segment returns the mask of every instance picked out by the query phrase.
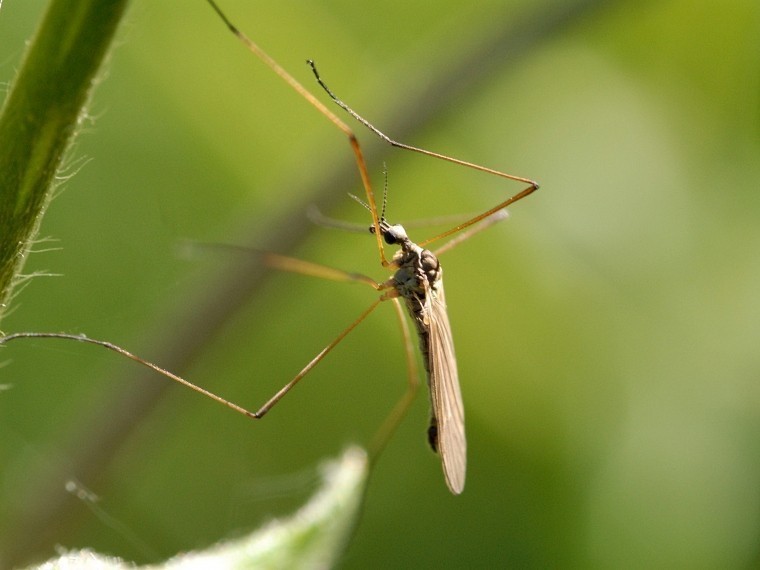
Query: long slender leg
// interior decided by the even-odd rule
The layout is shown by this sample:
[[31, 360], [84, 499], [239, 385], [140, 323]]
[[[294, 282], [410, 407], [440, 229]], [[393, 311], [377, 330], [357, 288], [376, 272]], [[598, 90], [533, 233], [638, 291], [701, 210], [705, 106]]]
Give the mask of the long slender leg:
[[[241, 414], [254, 419], [260, 419], [315, 366], [383, 301], [394, 297], [396, 291], [391, 289], [375, 301], [354, 321], [308, 363], [297, 375], [255, 412], [250, 411], [171, 372], [153, 363], [141, 358], [113, 343], [84, 336], [62, 333], [23, 332], [0, 336], [0, 345], [22, 338], [54, 338], [81, 342], [99, 346], [120, 354], [174, 381], [230, 408]], [[273, 268], [332, 280], [364, 283], [379, 291], [389, 289], [391, 282], [379, 283], [362, 274], [352, 273], [270, 252], [259, 252], [265, 264]]]
[[0, 345], [4, 345], [11, 341], [24, 338], [50, 338], [76, 341], [96, 345], [115, 352], [159, 373], [164, 376], [211, 399], [227, 406], [237, 412], [252, 418], [256, 418], [257, 414], [186, 380], [159, 366], [141, 358], [122, 348], [110, 342], [91, 338], [81, 335], [59, 333], [19, 332], [0, 337]]
[[[368, 277], [361, 274], [347, 272], [326, 266], [274, 253], [267, 252], [262, 254], [263, 261], [270, 267], [285, 271], [298, 273], [338, 281], [348, 281], [366, 283], [379, 291], [389, 289], [386, 293], [379, 298], [345, 329], [327, 346], [319, 353], [289, 382], [272, 397], [253, 415], [260, 419], [342, 340], [378, 306], [383, 301], [393, 297], [398, 307], [395, 289], [390, 289], [390, 282], [378, 283]], [[405, 323], [402, 319], [402, 326], [406, 327]], [[405, 334], [408, 335], [408, 331], [405, 327]]]
[[303, 368], [300, 372], [261, 407], [254, 415], [257, 418], [261, 418], [286, 394], [315, 366], [342, 340], [378, 306], [382, 300], [379, 298], [352, 323], [345, 329], [340, 334]]
[[396, 141], [385, 134], [351, 108], [333, 93], [321, 78], [314, 62], [310, 60], [308, 61], [319, 84], [334, 102], [354, 118], [391, 146], [419, 153], [428, 156], [522, 183], [529, 185], [519, 192], [483, 213], [468, 220], [447, 231], [419, 243], [422, 246], [453, 234], [466, 228], [484, 219], [502, 209], [536, 191], [539, 187], [538, 183], [530, 179], [510, 174], [473, 163]]
[[141, 358], [111, 342], [90, 338], [83, 335], [76, 335], [64, 333], [53, 333], [23, 332], [10, 334], [0, 337], [0, 346], [21, 338], [50, 338], [82, 342], [102, 347], [115, 352], [132, 360], [182, 385], [226, 406], [239, 413], [253, 419], [260, 419], [315, 366], [383, 301], [386, 297], [380, 297], [308, 363], [297, 375], [255, 412], [248, 410], [173, 373], [153, 363]]
[[471, 227], [466, 231], [458, 235], [447, 242], [442, 246], [433, 252], [437, 256], [438, 256], [452, 249], [461, 243], [491, 226], [508, 217], [508, 214], [506, 210], [499, 210], [490, 216], [481, 221], [481, 223]]
[[279, 254], [268, 252], [262, 253], [262, 261], [268, 266], [275, 269], [295, 273], [336, 281], [353, 282], [358, 282], [367, 284], [379, 291], [387, 288], [387, 285], [375, 281], [369, 277], [362, 274], [347, 272], [327, 266]]
[[398, 292], [393, 288], [390, 280], [383, 283], [377, 283], [370, 278], [361, 274], [345, 272], [337, 269], [274, 253], [262, 253], [263, 261], [269, 266], [276, 269], [339, 281], [354, 281], [368, 284], [377, 290], [387, 291], [355, 321], [321, 352], [290, 382], [285, 386], [256, 413], [257, 417], [261, 417], [275, 404], [336, 345], [383, 301], [391, 299], [401, 327], [407, 366], [407, 389], [392, 409], [375, 435], [369, 447], [370, 457], [374, 459], [379, 455], [406, 414], [407, 410], [414, 400], [419, 388], [419, 376], [413, 340], [405, 314], [398, 297]]
[[391, 263], [385, 257], [379, 219], [375, 199], [363, 154], [359, 143], [351, 128], [332, 112], [320, 101], [306, 89], [271, 57], [232, 23], [222, 11], [214, 0], [207, 0], [210, 5], [232, 33], [255, 55], [281, 78], [292, 88], [346, 135], [348, 139], [355, 157], [360, 176], [364, 187], [373, 220], [373, 224], [381, 262], [385, 268]]
[[[328, 266], [268, 251], [240, 245], [220, 243], [201, 243], [189, 242], [183, 246], [182, 251], [192, 252], [196, 250], [213, 249], [227, 252], [236, 251], [249, 255], [253, 255], [265, 265], [273, 269], [336, 281], [349, 282], [359, 282], [367, 284], [377, 290], [381, 290], [386, 287], [367, 276], [353, 272], [348, 272]], [[393, 263], [389, 262], [388, 267], [395, 268]]]
[[[211, 6], [228, 28], [244, 45], [348, 137], [366, 193], [370, 212], [373, 219], [374, 232], [382, 265], [387, 268], [390, 264], [385, 255], [380, 230], [380, 221], [375, 198], [367, 168], [359, 142], [351, 128], [333, 113], [255, 43], [236, 27], [221, 10], [214, 0], [207, 0]], [[527, 184], [527, 187], [483, 213], [468, 220], [447, 231], [419, 243], [422, 246], [458, 232], [488, 217], [496, 212], [529, 195], [539, 188], [538, 183], [528, 178], [513, 175], [473, 163], [396, 141], [385, 134], [357, 113], [334, 94], [321, 78], [313, 60], [308, 60], [318, 83], [335, 103], [384, 141], [395, 147], [411, 151], [511, 180]]]
[[404, 311], [398, 298], [393, 298], [394, 306], [402, 332], [407, 368], [407, 388], [404, 393], [394, 406], [375, 435], [369, 447], [371, 461], [378, 457], [405, 416], [410, 406], [416, 398], [420, 385], [418, 369], [412, 337]]
[[540, 187], [536, 184], [533, 185], [512, 196], [508, 199], [483, 213], [444, 232], [420, 242], [419, 245], [424, 246], [430, 243], [441, 239], [447, 237], [479, 222], [506, 208], [515, 202], [531, 194]]

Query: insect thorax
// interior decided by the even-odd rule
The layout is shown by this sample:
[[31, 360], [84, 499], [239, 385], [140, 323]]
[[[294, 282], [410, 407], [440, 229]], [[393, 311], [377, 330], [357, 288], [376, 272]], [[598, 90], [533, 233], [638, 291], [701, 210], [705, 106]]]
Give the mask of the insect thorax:
[[410, 241], [401, 244], [401, 249], [394, 255], [393, 260], [398, 268], [393, 278], [397, 292], [404, 298], [410, 315], [413, 319], [419, 335], [423, 352], [427, 355], [427, 338], [429, 323], [427, 307], [430, 301], [429, 296], [436, 296], [443, 272], [437, 258], [431, 251], [424, 249]]
[[393, 262], [399, 267], [394, 275], [394, 281], [398, 292], [403, 298], [416, 297], [424, 301], [429, 291], [435, 291], [441, 278], [442, 272], [438, 259], [432, 252], [410, 242], [409, 244], [402, 244], [402, 248], [393, 256]]

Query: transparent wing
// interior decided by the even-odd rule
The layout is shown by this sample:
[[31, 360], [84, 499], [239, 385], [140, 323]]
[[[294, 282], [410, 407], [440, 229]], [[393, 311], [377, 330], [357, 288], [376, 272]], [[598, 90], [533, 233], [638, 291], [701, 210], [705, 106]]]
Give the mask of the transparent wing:
[[448, 486], [452, 493], [457, 494], [461, 493], [464, 487], [466, 470], [466, 441], [464, 423], [464, 413], [450, 323], [448, 318], [442, 281], [439, 281], [434, 292], [429, 295], [429, 364], [431, 397], [434, 417], [437, 424], [437, 448], [442, 460], [444, 474]]

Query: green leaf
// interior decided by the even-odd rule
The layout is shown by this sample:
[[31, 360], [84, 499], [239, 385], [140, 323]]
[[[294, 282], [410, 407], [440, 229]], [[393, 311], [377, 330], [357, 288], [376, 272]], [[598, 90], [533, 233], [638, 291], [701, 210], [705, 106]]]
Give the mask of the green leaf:
[[[273, 521], [243, 538], [217, 544], [205, 550], [181, 554], [162, 564], [143, 568], [173, 570], [189, 568], [244, 569], [317, 569], [334, 567], [352, 534], [363, 500], [368, 472], [367, 454], [356, 446], [346, 450], [340, 458], [324, 465], [322, 469], [322, 485], [302, 508], [288, 518]], [[34, 568], [42, 569], [75, 568], [135, 568], [131, 564], [115, 558], [100, 555], [88, 549], [68, 553]]]

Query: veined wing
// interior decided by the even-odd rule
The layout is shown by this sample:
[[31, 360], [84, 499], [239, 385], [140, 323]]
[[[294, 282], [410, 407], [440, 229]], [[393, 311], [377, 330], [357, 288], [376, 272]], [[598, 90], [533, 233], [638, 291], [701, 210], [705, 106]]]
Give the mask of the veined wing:
[[451, 330], [446, 308], [443, 282], [439, 279], [434, 291], [430, 291], [428, 296], [429, 340], [428, 350], [431, 398], [437, 433], [437, 450], [441, 457], [446, 483], [453, 494], [460, 494], [464, 488], [466, 469], [466, 441], [464, 423], [464, 412]]

